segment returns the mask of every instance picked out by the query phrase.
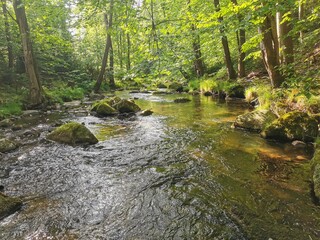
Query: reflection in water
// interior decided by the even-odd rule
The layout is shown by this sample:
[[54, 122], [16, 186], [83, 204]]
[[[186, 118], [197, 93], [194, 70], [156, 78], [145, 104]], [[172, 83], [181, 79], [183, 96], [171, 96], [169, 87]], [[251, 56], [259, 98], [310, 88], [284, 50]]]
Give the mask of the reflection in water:
[[310, 157], [310, 153], [304, 149], [296, 149], [289, 145], [277, 144], [263, 140], [257, 135], [229, 128], [234, 118], [246, 110], [235, 106], [215, 102], [212, 98], [193, 96], [193, 101], [183, 104], [172, 103], [178, 95], [154, 96], [147, 94], [132, 94], [131, 97], [139, 97], [137, 104], [144, 109], [151, 109], [155, 112], [153, 116], [139, 117], [132, 120], [112, 118], [100, 119], [91, 116], [70, 118], [88, 126], [100, 139], [99, 144], [88, 147], [72, 147], [42, 141], [32, 148], [7, 155], [0, 168], [7, 173], [0, 175], [1, 184], [6, 185], [6, 193], [23, 197], [26, 204], [22, 211], [8, 218], [0, 223], [0, 239], [269, 239], [315, 239], [320, 236], [319, 209], [311, 203], [308, 194], [307, 171], [304, 166]]

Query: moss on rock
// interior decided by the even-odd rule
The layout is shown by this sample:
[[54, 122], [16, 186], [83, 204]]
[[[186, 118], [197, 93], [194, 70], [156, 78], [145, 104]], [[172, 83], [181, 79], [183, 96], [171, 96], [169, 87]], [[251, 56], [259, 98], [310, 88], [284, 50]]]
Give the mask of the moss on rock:
[[242, 128], [254, 131], [258, 131], [259, 132], [263, 130], [267, 124], [269, 124], [277, 118], [271, 111], [265, 110], [256, 110], [251, 112], [240, 115], [237, 117], [234, 123], [234, 126], [238, 128]]
[[0, 194], [0, 220], [12, 214], [20, 209], [22, 205], [22, 201], [18, 198], [9, 197], [1, 193]]
[[17, 147], [18, 149], [18, 144], [15, 142], [5, 138], [1, 139], [0, 140], [0, 152], [3, 153], [11, 151], [16, 149]]
[[98, 140], [85, 126], [79, 123], [74, 122], [70, 122], [70, 123], [65, 124], [57, 128], [51, 133], [47, 136], [48, 139], [61, 143], [70, 144], [68, 145], [85, 144], [95, 144], [99, 141]]
[[122, 100], [115, 104], [114, 107], [117, 110], [121, 113], [135, 113], [141, 110], [139, 106], [132, 101], [127, 100], [123, 99]]
[[262, 132], [262, 136], [266, 138], [274, 139], [284, 141], [289, 141], [298, 140], [306, 142], [313, 141], [317, 137], [318, 133], [318, 123], [316, 119], [303, 112], [299, 112], [295, 111], [296, 112], [290, 112], [285, 114], [281, 117], [273, 122]]
[[96, 114], [97, 112], [98, 116], [111, 116], [117, 113], [117, 111], [112, 107], [108, 104], [106, 103], [101, 103], [97, 106], [96, 110]]
[[314, 155], [314, 156], [311, 161], [312, 177], [313, 182], [314, 192], [316, 196], [316, 197], [320, 198], [320, 148], [318, 147], [315, 152]]

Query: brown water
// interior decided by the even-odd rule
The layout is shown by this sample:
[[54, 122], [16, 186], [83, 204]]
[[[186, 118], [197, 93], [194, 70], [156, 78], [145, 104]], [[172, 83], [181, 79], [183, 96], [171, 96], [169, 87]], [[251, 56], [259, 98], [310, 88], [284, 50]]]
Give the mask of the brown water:
[[248, 110], [237, 106], [217, 102], [211, 98], [195, 96], [188, 96], [192, 101], [188, 103], [175, 104], [172, 100], [181, 95], [154, 96], [147, 94], [135, 94], [119, 93], [124, 97], [138, 97], [137, 104], [144, 109], [151, 108], [155, 113], [147, 118], [138, 116], [121, 120], [117, 118], [100, 119], [82, 114], [67, 114], [59, 117], [64, 121], [73, 120], [85, 123], [101, 141], [97, 144], [89, 147], [72, 147], [44, 141], [49, 121], [38, 118], [39, 123], [29, 128], [41, 129], [42, 133], [37, 140], [15, 152], [2, 156], [0, 171], [0, 184], [4, 185], [7, 194], [23, 197], [25, 203], [23, 210], [0, 222], [0, 239], [261, 239], [320, 239], [320, 207], [313, 205], [309, 192], [309, 176], [308, 163], [313, 150], [295, 149], [289, 144], [281, 144], [260, 139], [259, 135], [231, 128], [231, 124], [237, 115]]

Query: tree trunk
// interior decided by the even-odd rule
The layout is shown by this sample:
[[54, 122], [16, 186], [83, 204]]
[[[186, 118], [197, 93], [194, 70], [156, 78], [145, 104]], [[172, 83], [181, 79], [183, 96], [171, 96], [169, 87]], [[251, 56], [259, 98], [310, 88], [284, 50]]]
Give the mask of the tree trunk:
[[[246, 34], [244, 29], [243, 28], [239, 28], [241, 29], [237, 31], [236, 36], [237, 34], [238, 52], [238, 77], [241, 78], [245, 77], [246, 75], [245, 68], [245, 64], [244, 60], [246, 56], [246, 54], [242, 51], [242, 47], [244, 44], [246, 40]], [[239, 24], [240, 26], [243, 20], [243, 15], [242, 17], [239, 13], [237, 16], [239, 21]], [[233, 4], [237, 6], [238, 5], [237, 0], [231, 0]]]
[[[305, 5], [304, 0], [299, 0], [299, 21], [300, 21], [304, 18], [305, 10]], [[299, 39], [301, 44], [303, 41], [303, 36], [304, 38], [303, 34], [304, 36], [302, 29], [299, 33], [299, 36], [300, 38]]]
[[202, 57], [200, 41], [200, 38], [197, 32], [196, 31], [196, 27], [193, 23], [191, 28], [194, 36], [193, 43], [193, 49], [195, 58], [194, 62], [194, 66], [197, 77], [202, 77], [204, 74], [205, 69], [204, 64]]
[[292, 31], [292, 24], [287, 20], [283, 20], [283, 13], [280, 12], [278, 15], [279, 33], [279, 38], [281, 53], [281, 63], [288, 64], [290, 64], [294, 62], [294, 44], [293, 39], [290, 35], [290, 31]]
[[272, 29], [272, 22], [271, 18], [275, 18], [271, 16], [267, 16], [262, 24], [260, 29], [259, 29], [263, 37], [261, 44], [261, 46], [262, 54], [265, 66], [271, 81], [272, 87], [276, 88], [280, 87], [284, 80], [284, 78], [279, 69], [280, 65], [279, 56], [277, 47], [279, 44], [277, 43], [278, 39], [277, 35], [273, 35], [277, 32], [273, 30]]
[[131, 57], [130, 59], [131, 51], [131, 44], [130, 35], [131, 34], [127, 33], [127, 71], [129, 72], [131, 69]]
[[[225, 62], [228, 72], [229, 79], [236, 79], [237, 77], [237, 76], [232, 63], [230, 51], [227, 38], [225, 35], [225, 31], [223, 25], [222, 27], [223, 17], [219, 17], [218, 20], [220, 23], [220, 32], [222, 36], [221, 39], [224, 51]], [[219, 0], [214, 0], [214, 4], [216, 9], [216, 13], [220, 11], [220, 4]]]
[[112, 40], [110, 35], [110, 59], [109, 72], [108, 76], [109, 74], [109, 80], [110, 88], [114, 89], [116, 87], [114, 77], [114, 54]]
[[7, 44], [8, 60], [8, 67], [10, 71], [10, 75], [11, 74], [13, 69], [14, 63], [14, 57], [12, 43], [12, 39], [10, 29], [10, 25], [8, 19], [8, 12], [6, 2], [6, 0], [1, 0], [2, 4], [2, 8], [4, 17], [5, 28], [5, 32]]
[[28, 75], [30, 83], [30, 103], [31, 107], [36, 107], [43, 103], [44, 99], [43, 95], [43, 91], [42, 89], [38, 71], [33, 53], [32, 46], [28, 24], [24, 6], [21, 0], [14, 0], [13, 5], [16, 17], [17, 22], [19, 26], [20, 36], [21, 34], [22, 48], [23, 48], [26, 71]]
[[112, 28], [113, 14], [113, 5], [114, 1], [112, 0], [110, 2], [110, 7], [109, 20], [107, 14], [104, 15], [107, 32], [106, 44], [104, 54], [102, 61], [101, 67], [98, 78], [94, 87], [94, 92], [97, 93], [100, 91], [101, 85], [103, 81], [105, 74], [108, 60], [110, 48], [112, 47], [110, 28]]

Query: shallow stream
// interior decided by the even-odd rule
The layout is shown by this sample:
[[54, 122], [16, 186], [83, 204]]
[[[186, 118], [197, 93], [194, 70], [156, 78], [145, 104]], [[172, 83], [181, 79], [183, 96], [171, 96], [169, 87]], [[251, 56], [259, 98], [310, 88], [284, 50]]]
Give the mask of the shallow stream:
[[289, 144], [282, 144], [262, 139], [257, 134], [231, 128], [232, 122], [236, 116], [249, 110], [238, 105], [219, 102], [209, 97], [185, 95], [193, 101], [186, 103], [174, 103], [173, 100], [182, 95], [172, 95], [130, 94], [123, 92], [119, 96], [139, 98], [135, 102], [143, 109], [153, 109], [154, 115], [146, 117], [138, 116], [124, 119], [112, 118], [99, 119], [84, 113], [49, 114], [48, 119], [54, 117], [63, 121], [73, 120], [84, 123], [100, 140], [98, 144], [88, 147], [73, 147], [45, 141], [44, 137], [50, 127], [46, 119], [39, 118], [29, 129], [40, 129], [41, 133], [35, 141], [15, 152], [1, 156], [0, 175], [0, 184], [5, 186], [5, 194], [22, 197], [25, 203], [22, 210], [0, 222], [0, 239], [60, 239], [89, 239], [248, 239], [320, 239], [320, 207], [313, 204], [310, 194], [308, 163], [312, 154], [312, 149], [304, 148], [295, 148]]

